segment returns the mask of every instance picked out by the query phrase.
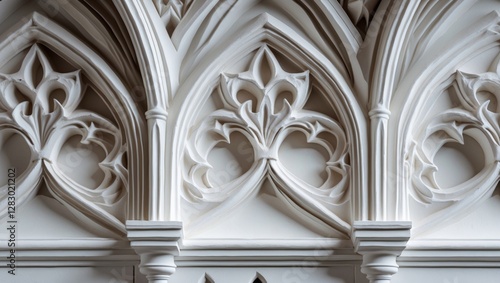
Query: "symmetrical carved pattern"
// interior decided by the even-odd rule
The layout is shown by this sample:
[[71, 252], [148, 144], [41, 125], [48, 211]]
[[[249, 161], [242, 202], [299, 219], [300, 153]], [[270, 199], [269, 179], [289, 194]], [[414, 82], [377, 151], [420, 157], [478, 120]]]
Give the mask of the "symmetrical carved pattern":
[[[341, 126], [331, 118], [321, 113], [303, 109], [310, 93], [309, 72], [291, 73], [284, 71], [276, 58], [267, 46], [263, 46], [256, 54], [248, 71], [238, 74], [222, 74], [220, 80], [220, 94], [225, 108], [214, 111], [196, 127], [190, 138], [186, 151], [187, 161], [189, 167], [184, 176], [185, 186], [184, 198], [195, 205], [210, 209], [223, 202], [225, 208], [233, 207], [251, 196], [265, 180], [269, 180], [278, 195], [313, 214], [333, 226], [342, 221], [323, 205], [340, 205], [348, 200], [347, 188], [349, 184], [348, 145], [345, 134]], [[278, 152], [284, 140], [290, 135], [299, 132], [306, 136], [308, 144], [320, 145], [328, 154], [325, 171], [327, 176], [323, 185], [316, 187], [290, 173], [280, 161]], [[217, 184], [210, 181], [209, 174], [212, 167], [208, 160], [208, 156], [217, 144], [231, 143], [231, 135], [237, 133], [245, 137], [253, 149], [253, 163], [249, 170], [241, 176], [224, 184]]]
[[[499, 164], [500, 144], [500, 78], [498, 74], [492, 73], [486, 73], [479, 75], [475, 75], [457, 72], [453, 87], [459, 106], [443, 112], [429, 120], [421, 134], [416, 141], [411, 153], [411, 160], [413, 167], [412, 181], [413, 185], [412, 193], [415, 198], [423, 203], [440, 202], [454, 202], [464, 200], [475, 201], [491, 193], [499, 179], [500, 168]], [[482, 149], [484, 156], [484, 167], [473, 177], [465, 182], [449, 188], [442, 188], [436, 180], [436, 173], [438, 169], [434, 161], [435, 154], [447, 143], [456, 143], [463, 144], [466, 137], [473, 139]]]
[[[30, 151], [29, 164], [24, 172], [19, 172], [16, 187], [18, 204], [28, 201], [37, 193], [40, 184], [44, 179], [50, 192], [65, 205], [78, 210], [102, 225], [116, 231], [124, 231], [123, 224], [127, 176], [127, 170], [123, 163], [125, 149], [119, 129], [111, 122], [97, 114], [86, 110], [77, 109], [84, 93], [84, 87], [81, 81], [79, 71], [61, 73], [54, 71], [42, 49], [35, 44], [28, 52], [19, 71], [12, 74], [0, 74], [0, 141], [3, 145], [13, 135], [21, 136]], [[97, 187], [88, 187], [66, 174], [59, 159], [64, 146], [75, 137], [86, 151], [103, 152], [104, 158], [98, 165], [103, 174]], [[0, 188], [0, 217], [5, 217], [7, 212], [7, 185]], [[77, 163], [72, 170], [80, 170]], [[86, 158], [83, 154], [77, 158]]]
[[175, 29], [192, 3], [192, 0], [154, 0], [155, 7], [156, 7], [160, 16], [163, 21], [170, 36], [172, 35]]

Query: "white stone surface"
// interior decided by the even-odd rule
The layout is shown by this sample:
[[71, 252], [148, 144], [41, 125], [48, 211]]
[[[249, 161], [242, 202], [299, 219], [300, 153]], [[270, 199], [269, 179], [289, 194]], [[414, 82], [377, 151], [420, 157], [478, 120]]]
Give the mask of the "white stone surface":
[[[57, 282], [73, 276], [82, 282], [351, 282], [409, 282], [420, 273], [419, 282], [494, 282], [500, 267], [499, 183], [500, 169], [500, 3], [496, 0], [466, 1], [328, 0], [224, 0], [78, 0], [0, 1], [0, 244], [1, 282]], [[8, 274], [13, 253], [18, 275]]]

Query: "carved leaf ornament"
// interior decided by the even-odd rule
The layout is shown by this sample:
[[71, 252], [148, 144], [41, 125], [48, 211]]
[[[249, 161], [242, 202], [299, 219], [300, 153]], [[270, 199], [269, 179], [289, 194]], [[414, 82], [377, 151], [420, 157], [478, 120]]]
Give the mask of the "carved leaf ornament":
[[[423, 203], [440, 202], [455, 202], [463, 200], [470, 202], [475, 202], [490, 195], [499, 179], [500, 169], [499, 163], [500, 157], [500, 77], [494, 73], [486, 73], [479, 75], [475, 75], [457, 72], [455, 81], [453, 85], [460, 106], [453, 108], [441, 113], [430, 120], [412, 151], [412, 162], [414, 167], [412, 176], [413, 188], [412, 193], [415, 198]], [[455, 143], [464, 144], [465, 137], [472, 138], [481, 148], [483, 152], [478, 154], [484, 155], [484, 167], [474, 176], [465, 182], [449, 188], [440, 187], [435, 178], [439, 168], [434, 164], [434, 158], [437, 152], [447, 143]]]
[[[43, 178], [51, 194], [70, 209], [76, 209], [101, 224], [115, 231], [123, 231], [123, 223], [127, 176], [127, 171], [122, 160], [125, 149], [119, 129], [107, 119], [90, 111], [77, 109], [84, 93], [79, 71], [60, 73], [54, 71], [47, 57], [39, 46], [33, 45], [26, 56], [19, 71], [12, 74], [0, 74], [0, 146], [14, 135], [20, 136], [30, 150], [28, 167], [23, 172], [19, 172], [16, 181], [17, 206], [28, 201], [35, 196]], [[68, 168], [63, 169], [58, 159], [64, 145], [73, 137], [78, 137], [80, 145], [86, 149], [80, 152], [98, 151], [103, 152], [104, 157], [98, 165], [103, 174], [98, 187], [87, 187], [66, 174]], [[0, 217], [7, 216], [7, 185], [0, 189], [1, 212]], [[79, 158], [85, 158], [85, 154], [73, 157], [72, 170], [79, 170]], [[65, 97], [56, 96], [55, 93], [63, 93]]]
[[[188, 201], [199, 205], [200, 210], [210, 210], [220, 204], [219, 210], [233, 207], [253, 196], [265, 180], [269, 181], [277, 195], [294, 206], [300, 207], [328, 223], [342, 223], [325, 205], [338, 205], [348, 201], [349, 167], [346, 160], [348, 155], [348, 144], [343, 130], [338, 123], [326, 115], [313, 111], [303, 109], [309, 96], [310, 89], [309, 72], [291, 73], [284, 71], [276, 58], [267, 46], [262, 46], [253, 58], [249, 71], [237, 74], [221, 74], [219, 91], [224, 107], [213, 112], [196, 127], [189, 140], [186, 152], [191, 167], [184, 176], [186, 188], [184, 196]], [[320, 145], [328, 154], [325, 171], [327, 176], [323, 185], [316, 187], [297, 177], [284, 167], [278, 155], [279, 148], [289, 135], [298, 132], [304, 134], [308, 144]], [[208, 176], [212, 166], [208, 161], [209, 153], [217, 146], [231, 143], [231, 138], [237, 132], [245, 137], [253, 149], [253, 163], [249, 169], [239, 177], [224, 184], [213, 183]]]

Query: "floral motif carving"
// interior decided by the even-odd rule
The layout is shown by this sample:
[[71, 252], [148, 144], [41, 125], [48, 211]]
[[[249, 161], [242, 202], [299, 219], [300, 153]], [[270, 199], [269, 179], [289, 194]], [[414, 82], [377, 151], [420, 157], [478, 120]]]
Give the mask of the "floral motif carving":
[[[500, 99], [500, 77], [494, 73], [487, 73], [476, 75], [457, 72], [453, 87], [459, 106], [445, 111], [434, 117], [426, 124], [425, 129], [415, 142], [411, 154], [411, 160], [413, 167], [412, 181], [413, 185], [412, 194], [418, 200], [425, 203], [438, 202], [453, 202], [463, 200], [470, 197], [474, 199], [482, 197], [495, 188], [500, 172], [499, 160], [500, 154]], [[484, 152], [484, 166], [479, 173], [464, 183], [448, 188], [442, 188], [435, 179], [438, 168], [434, 162], [434, 158], [437, 152], [447, 143], [456, 143], [463, 144], [466, 136], [476, 141]]]
[[[184, 196], [189, 202], [201, 204], [206, 209], [210, 209], [224, 202], [226, 208], [241, 202], [253, 195], [259, 188], [264, 180], [269, 180], [277, 194], [297, 206], [302, 208], [330, 224], [337, 225], [341, 221], [324, 205], [340, 205], [348, 200], [349, 171], [348, 158], [348, 143], [342, 127], [330, 117], [314, 111], [304, 109], [310, 93], [309, 72], [291, 73], [284, 71], [276, 58], [267, 46], [263, 46], [256, 54], [248, 71], [237, 74], [221, 74], [219, 92], [225, 108], [213, 112], [196, 127], [190, 138], [186, 151], [188, 168], [184, 177], [186, 190]], [[322, 186], [316, 187], [292, 174], [280, 161], [278, 151], [284, 140], [290, 135], [299, 132], [307, 137], [307, 143], [321, 146], [328, 154], [325, 170], [327, 176]], [[231, 143], [231, 134], [239, 133], [246, 138], [253, 149], [253, 163], [249, 170], [239, 177], [224, 184], [216, 184], [210, 181], [208, 175], [212, 167], [207, 158], [216, 145]]]
[[[30, 150], [28, 167], [19, 175], [16, 186], [18, 204], [28, 201], [37, 193], [40, 184], [43, 179], [54, 197], [70, 208], [75, 208], [102, 225], [116, 231], [124, 231], [123, 223], [127, 176], [127, 170], [123, 162], [125, 149], [119, 129], [111, 122], [98, 114], [85, 110], [77, 109], [84, 93], [84, 87], [80, 78], [80, 71], [61, 73], [55, 71], [41, 48], [35, 43], [28, 52], [19, 71], [12, 74], [0, 74], [0, 142], [3, 143], [13, 135], [19, 135]], [[103, 152], [105, 157], [98, 165], [103, 174], [100, 184], [94, 188], [86, 187], [65, 174], [58, 159], [62, 148], [73, 137], [79, 138], [80, 144], [88, 150], [95, 150]], [[0, 200], [2, 209], [0, 217], [6, 217], [7, 185], [0, 188]]]

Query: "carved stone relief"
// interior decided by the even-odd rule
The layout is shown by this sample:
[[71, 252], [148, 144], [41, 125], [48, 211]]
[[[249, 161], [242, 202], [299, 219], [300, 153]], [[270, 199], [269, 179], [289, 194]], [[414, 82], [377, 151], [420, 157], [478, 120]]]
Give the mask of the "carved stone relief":
[[[10, 166], [12, 161], [19, 158], [26, 158], [25, 166], [16, 168], [17, 178], [16, 190], [17, 206], [26, 203], [36, 195], [41, 183], [44, 182], [52, 196], [69, 208], [78, 211], [111, 230], [121, 231], [126, 216], [125, 211], [127, 188], [127, 171], [125, 157], [126, 148], [120, 131], [113, 121], [95, 112], [81, 108], [80, 103], [87, 92], [88, 84], [83, 81], [81, 72], [77, 70], [70, 72], [59, 72], [55, 70], [42, 45], [34, 44], [27, 52], [18, 71], [14, 73], [0, 73], [0, 133], [2, 151], [9, 150], [9, 144], [16, 143], [17, 150], [13, 152], [4, 152], [9, 158], [1, 161], [2, 168]], [[7, 190], [7, 184], [3, 182], [0, 192], [0, 218], [8, 217], [7, 204], [9, 197]], [[28, 152], [18, 152], [20, 147]]]
[[[485, 210], [494, 217], [500, 198], [497, 188], [500, 174], [500, 76], [497, 58], [486, 72], [487, 59], [500, 52], [499, 1], [291, 0], [247, 1], [163, 0], [67, 1], [46, 0], [18, 9], [22, 19], [14, 28], [3, 26], [0, 48], [0, 219], [7, 220], [9, 197], [4, 178], [8, 168], [16, 167], [19, 206], [43, 194], [42, 204], [60, 203], [86, 223], [111, 230], [120, 236], [109, 241], [107, 249], [96, 248], [96, 253], [137, 252], [141, 259], [141, 270], [151, 282], [279, 282], [298, 261], [310, 282], [359, 282], [363, 271], [371, 282], [388, 282], [402, 264], [413, 267], [438, 263], [442, 265], [498, 266], [500, 257], [498, 235], [472, 243], [420, 242], [419, 234], [456, 220], [496, 197]], [[87, 256], [80, 248], [81, 239], [71, 239], [72, 255]], [[52, 249], [45, 241], [34, 241], [32, 252], [40, 248]], [[246, 233], [264, 227], [282, 233]], [[130, 96], [129, 91], [145, 94], [140, 102]], [[448, 255], [450, 247], [461, 254], [458, 260]], [[43, 261], [51, 255], [48, 251], [29, 264]], [[250, 226], [250, 217], [268, 225]], [[201, 230], [220, 229], [211, 234]], [[491, 54], [476, 60], [482, 52]], [[131, 256], [133, 266], [139, 257]], [[471, 61], [474, 68], [463, 67]]]
[[[418, 132], [414, 136], [414, 143], [409, 151], [408, 165], [411, 170], [412, 179], [411, 194], [416, 201], [439, 208], [430, 209], [435, 212], [429, 215], [422, 227], [418, 227], [416, 231], [421, 232], [429, 229], [439, 223], [454, 219], [476, 207], [484, 201], [492, 196], [498, 183], [500, 170], [499, 159], [500, 139], [499, 108], [498, 104], [500, 91], [500, 75], [496, 72], [490, 72], [478, 74], [473, 74], [457, 71], [455, 75], [443, 85], [441, 93], [436, 93], [436, 98], [431, 100], [429, 109], [418, 128]], [[458, 163], [445, 162], [455, 159]]]
[[[218, 90], [223, 107], [212, 112], [193, 128], [186, 151], [185, 187], [182, 197], [199, 211], [198, 219], [192, 225], [196, 226], [229, 211], [254, 197], [264, 182], [271, 185], [275, 194], [293, 209], [303, 210], [346, 234], [345, 222], [332, 212], [328, 207], [342, 205], [349, 200], [349, 145], [342, 126], [332, 118], [321, 113], [304, 109], [311, 94], [310, 72], [293, 73], [285, 72], [271, 49], [264, 45], [255, 54], [248, 70], [238, 74], [225, 73], [221, 74]], [[315, 148], [325, 153], [325, 162], [323, 166], [324, 180], [317, 184], [312, 184], [311, 180], [301, 178], [289, 170], [280, 155], [280, 149], [288, 137], [297, 134], [305, 136], [307, 147]], [[236, 147], [246, 160], [235, 176], [218, 177], [210, 160], [211, 153], [218, 147], [232, 147], [233, 140], [237, 143]]]

